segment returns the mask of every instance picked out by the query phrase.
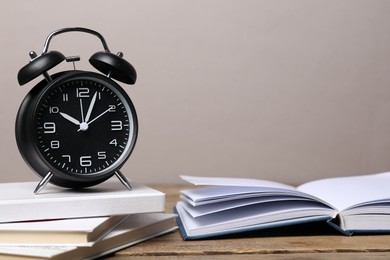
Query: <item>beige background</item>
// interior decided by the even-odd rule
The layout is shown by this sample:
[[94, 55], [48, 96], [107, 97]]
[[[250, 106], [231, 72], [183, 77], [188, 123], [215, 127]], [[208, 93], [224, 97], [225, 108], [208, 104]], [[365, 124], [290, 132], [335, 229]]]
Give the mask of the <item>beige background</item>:
[[[139, 182], [150, 183], [180, 183], [179, 174], [217, 176], [240, 176], [269, 179], [296, 184], [314, 179], [334, 176], [367, 174], [390, 170], [390, 1], [309, 0], [305, 1], [206, 0], [202, 1], [161, 0], [117, 1], [89, 0], [46, 1], [38, 0], [0, 0], [1, 95], [0, 100], [0, 148], [1, 182], [38, 180], [25, 164], [18, 153], [14, 137], [14, 121], [19, 104], [35, 81], [23, 87], [17, 86], [16, 75], [19, 69], [28, 62], [28, 51], [33, 50], [41, 53], [46, 36], [55, 29], [72, 26], [91, 27], [104, 35], [112, 52], [123, 51], [126, 57], [137, 69], [139, 78], [135, 86], [125, 87], [136, 106], [140, 122], [140, 133], [136, 149], [123, 169], [125, 175]], [[99, 41], [92, 36], [73, 33], [55, 37], [50, 47], [68, 55], [81, 55], [82, 61], [77, 65], [79, 69], [93, 70], [87, 62], [89, 56], [102, 49]], [[71, 69], [71, 64], [64, 63], [54, 70]]]

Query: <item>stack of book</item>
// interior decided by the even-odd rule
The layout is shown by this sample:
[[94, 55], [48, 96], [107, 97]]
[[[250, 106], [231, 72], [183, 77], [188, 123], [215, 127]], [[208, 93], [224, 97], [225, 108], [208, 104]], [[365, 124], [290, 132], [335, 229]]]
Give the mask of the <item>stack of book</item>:
[[98, 185], [93, 187], [80, 190], [70, 190], [57, 187], [49, 184], [37, 196], [32, 192], [37, 184], [32, 182], [14, 183], [0, 183], [0, 259], [93, 259], [107, 255], [135, 244], [172, 231], [176, 229], [175, 215], [162, 213], [165, 209], [165, 194], [161, 192], [140, 184], [132, 183], [132, 191], [124, 189], [121, 183], [113, 180]]
[[355, 233], [390, 233], [390, 172], [370, 175], [331, 178], [314, 181], [295, 187], [281, 183], [263, 180], [235, 178], [220, 178], [181, 176], [185, 180], [196, 185], [205, 185], [205, 187], [181, 190], [181, 199], [174, 208], [178, 215], [178, 223], [183, 239], [187, 240], [214, 237], [229, 234], [309, 223], [325, 223], [346, 235], [351, 235]]

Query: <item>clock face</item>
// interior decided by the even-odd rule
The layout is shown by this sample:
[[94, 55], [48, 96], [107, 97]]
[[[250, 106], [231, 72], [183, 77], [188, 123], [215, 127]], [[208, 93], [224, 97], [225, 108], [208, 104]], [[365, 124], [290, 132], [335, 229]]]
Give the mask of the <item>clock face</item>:
[[33, 136], [41, 157], [57, 172], [64, 173], [71, 176], [91, 176], [102, 175], [112, 172], [123, 164], [130, 154], [135, 142], [137, 131], [137, 121], [134, 107], [125, 92], [113, 81], [97, 74], [91, 73], [85, 73], [63, 78], [49, 87], [39, 99], [34, 110], [34, 117], [32, 123]]

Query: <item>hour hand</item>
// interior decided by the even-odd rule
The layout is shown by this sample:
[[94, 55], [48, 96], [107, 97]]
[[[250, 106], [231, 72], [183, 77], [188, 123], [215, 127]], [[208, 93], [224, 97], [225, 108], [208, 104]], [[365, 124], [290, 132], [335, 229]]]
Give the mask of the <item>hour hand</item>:
[[80, 125], [80, 122], [78, 120], [67, 114], [60, 112], [60, 115], [64, 118], [76, 125]]

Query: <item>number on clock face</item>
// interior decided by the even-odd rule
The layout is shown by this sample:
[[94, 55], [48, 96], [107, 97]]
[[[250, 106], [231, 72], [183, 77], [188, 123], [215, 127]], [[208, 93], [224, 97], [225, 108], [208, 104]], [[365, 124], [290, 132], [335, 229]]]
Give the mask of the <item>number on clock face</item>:
[[116, 167], [115, 163], [128, 153], [134, 134], [134, 127], [133, 108], [122, 94], [116, 89], [105, 82], [94, 79], [72, 79], [50, 89], [46, 92], [38, 105], [35, 121], [35, 133], [41, 155], [54, 167], [60, 171], [78, 175], [95, 174], [103, 172]]

